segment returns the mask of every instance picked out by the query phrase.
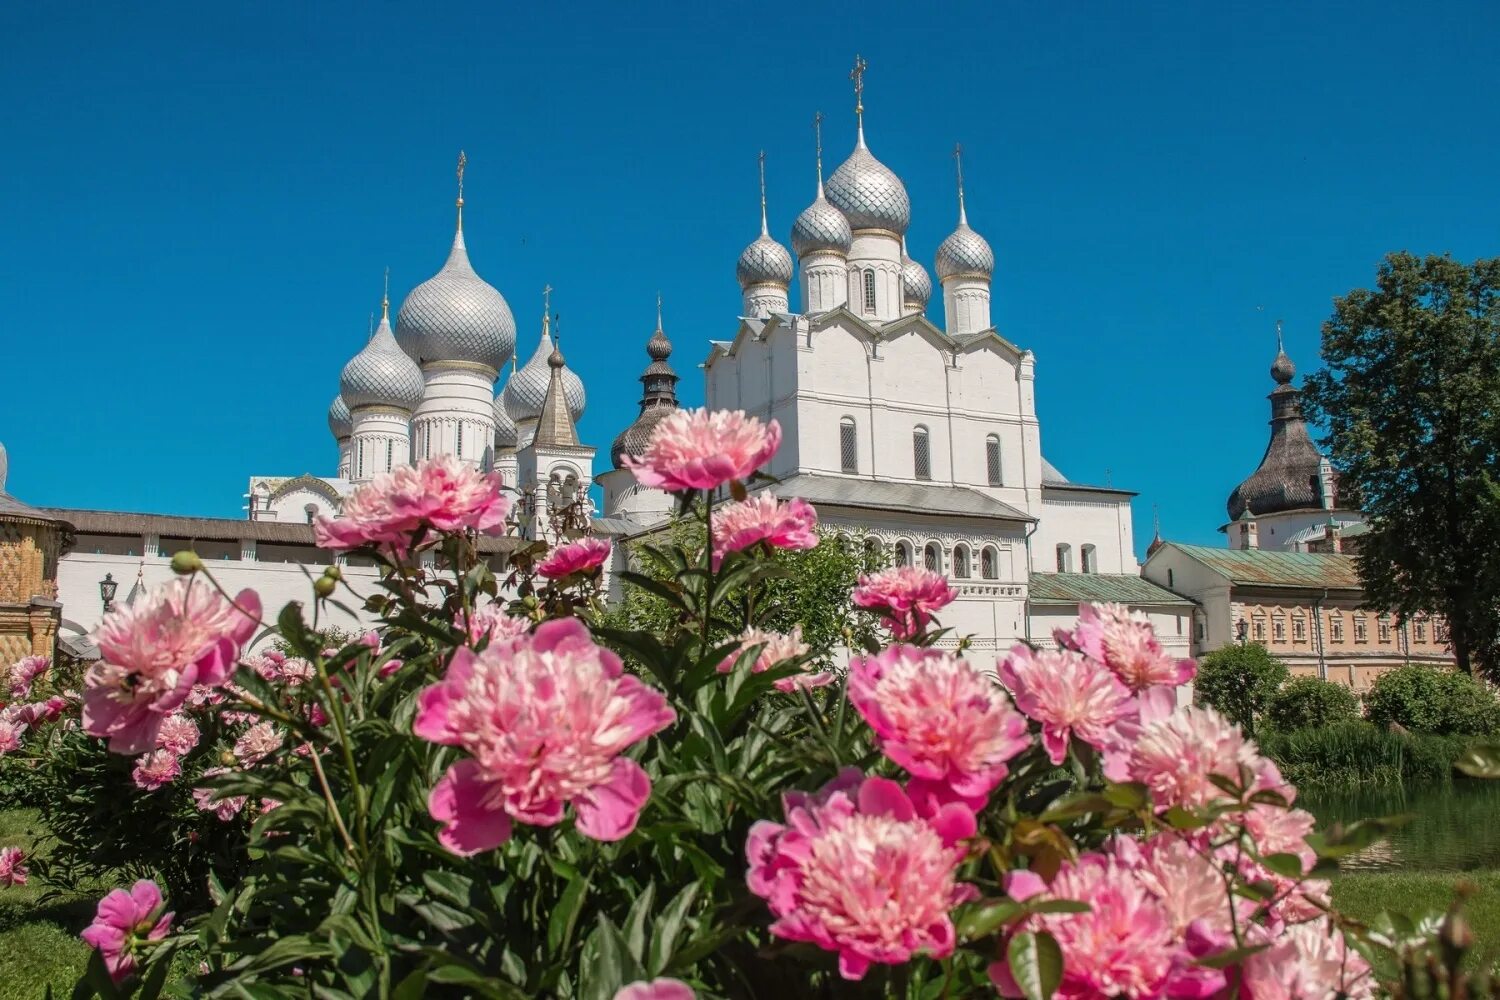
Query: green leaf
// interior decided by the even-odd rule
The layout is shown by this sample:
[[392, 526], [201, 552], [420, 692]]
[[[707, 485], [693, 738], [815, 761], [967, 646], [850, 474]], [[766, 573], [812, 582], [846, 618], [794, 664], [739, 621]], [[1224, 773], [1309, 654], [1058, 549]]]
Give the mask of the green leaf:
[[1209, 968], [1222, 969], [1239, 963], [1248, 957], [1270, 947], [1270, 942], [1231, 949], [1197, 959], [1195, 964]]
[[241, 972], [252, 972], [265, 971], [316, 958], [333, 957], [333, 949], [326, 943], [313, 940], [304, 934], [282, 936], [260, 952], [234, 963], [233, 970]]
[[1103, 794], [1082, 792], [1066, 796], [1056, 802], [1037, 819], [1042, 823], [1055, 823], [1092, 814], [1110, 813], [1115, 807], [1114, 803]]
[[646, 921], [651, 912], [654, 903], [655, 891], [654, 882], [648, 882], [646, 887], [635, 900], [627, 914], [622, 930], [625, 943], [630, 954], [638, 962], [644, 961], [646, 940]]
[[1334, 823], [1325, 830], [1307, 837], [1307, 841], [1320, 857], [1334, 859], [1344, 857], [1357, 852], [1381, 840], [1394, 830], [1403, 826], [1413, 818], [1410, 814], [1398, 816], [1360, 820], [1346, 827], [1340, 823]]
[[1162, 820], [1169, 826], [1175, 829], [1196, 829], [1206, 826], [1210, 821], [1194, 814], [1178, 806], [1173, 806], [1162, 815]]
[[988, 936], [1001, 926], [1012, 922], [1024, 915], [1026, 911], [1021, 904], [1009, 899], [982, 901], [965, 907], [957, 923], [957, 933], [960, 941], [972, 941]]
[[701, 882], [695, 881], [688, 884], [663, 910], [656, 918], [647, 958], [648, 972], [653, 976], [658, 976], [665, 970], [673, 955], [677, 941], [684, 929], [685, 921], [701, 887]]
[[1500, 779], [1500, 740], [1489, 739], [1477, 741], [1468, 746], [1453, 766], [1470, 777], [1486, 779]]
[[547, 948], [549, 953], [558, 954], [566, 951], [572, 940], [581, 908], [592, 880], [576, 874], [568, 884], [549, 918], [547, 933]]
[[1045, 931], [1020, 933], [1012, 938], [1007, 949], [1007, 961], [1012, 976], [1027, 1000], [1050, 1000], [1061, 982], [1063, 967], [1061, 950], [1053, 937]]
[[1059, 913], [1083, 913], [1092, 911], [1091, 905], [1084, 901], [1065, 899], [1041, 899], [1021, 904], [1027, 914]]
[[1269, 855], [1261, 858], [1260, 863], [1269, 870], [1286, 878], [1299, 879], [1304, 876], [1302, 861], [1297, 855], [1283, 852]]
[[597, 926], [581, 956], [580, 969], [582, 983], [581, 1000], [610, 1000], [624, 985], [644, 978], [644, 970], [631, 955], [618, 929], [602, 912], [597, 919]]
[[1126, 810], [1135, 811], [1148, 807], [1151, 803], [1149, 789], [1143, 783], [1131, 782], [1129, 783], [1111, 783], [1103, 791], [1103, 796], [1113, 804]]

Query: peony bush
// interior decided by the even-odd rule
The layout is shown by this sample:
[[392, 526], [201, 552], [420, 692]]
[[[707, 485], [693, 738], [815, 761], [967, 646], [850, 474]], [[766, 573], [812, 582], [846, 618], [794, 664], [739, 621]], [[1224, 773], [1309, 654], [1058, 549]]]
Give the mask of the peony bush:
[[[133, 863], [143, 877], [106, 895], [84, 936], [96, 953], [76, 995], [312, 997], [550, 997], [652, 1000], [722, 997], [1350, 997], [1457, 982], [1466, 945], [1460, 913], [1420, 927], [1359, 926], [1331, 908], [1323, 868], [1381, 835], [1379, 820], [1316, 834], [1293, 789], [1236, 724], [1183, 695], [1195, 666], [1165, 654], [1147, 623], [1117, 606], [1090, 607], [1047, 648], [1020, 645], [994, 663], [978, 659], [939, 620], [956, 593], [940, 575], [910, 567], [868, 572], [848, 596], [880, 629], [844, 656], [772, 628], [767, 593], [821, 537], [812, 507], [747, 489], [780, 440], [779, 427], [739, 413], [674, 413], [633, 467], [639, 480], [677, 493], [681, 518], [699, 528], [635, 550], [623, 580], [672, 609], [665, 626], [636, 630], [605, 614], [601, 585], [610, 543], [572, 531], [558, 537], [516, 515], [499, 478], [443, 457], [376, 478], [315, 529], [321, 545], [375, 559], [383, 573], [373, 593], [356, 593], [334, 566], [271, 620], [253, 593], [227, 594], [191, 553], [174, 559], [179, 579], [100, 626], [102, 658], [74, 689], [35, 701], [46, 665], [17, 664], [0, 721], [0, 771], [24, 799], [58, 758], [105, 757], [119, 801], [191, 801], [193, 821], [232, 831], [223, 857], [197, 868], [159, 856], [192, 855], [200, 838], [183, 836]], [[370, 634], [329, 646], [321, 622], [332, 604], [363, 607], [381, 623]], [[11, 849], [0, 855], [0, 890], [47, 874]]]

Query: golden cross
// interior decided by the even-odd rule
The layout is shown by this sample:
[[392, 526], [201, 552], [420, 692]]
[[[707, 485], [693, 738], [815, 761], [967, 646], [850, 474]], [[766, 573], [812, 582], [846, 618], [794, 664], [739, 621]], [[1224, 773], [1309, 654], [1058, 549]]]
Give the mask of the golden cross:
[[856, 114], [862, 114], [863, 109], [862, 105], [863, 75], [867, 67], [867, 62], [857, 53], [853, 69], [849, 78], [854, 81], [856, 97]]
[[388, 319], [389, 294], [389, 267], [387, 266], [384, 272], [384, 285], [382, 305], [383, 319]]
[[457, 163], [458, 201], [458, 205], [461, 207], [463, 203], [463, 180], [467, 160], [465, 152], [461, 149]]
[[544, 319], [550, 311], [550, 293], [554, 290], [550, 284], [546, 284], [543, 289], [544, 301]]
[[821, 124], [824, 117], [823, 113], [820, 111], [815, 113], [814, 122], [817, 173], [820, 186], [822, 181], [821, 166]]

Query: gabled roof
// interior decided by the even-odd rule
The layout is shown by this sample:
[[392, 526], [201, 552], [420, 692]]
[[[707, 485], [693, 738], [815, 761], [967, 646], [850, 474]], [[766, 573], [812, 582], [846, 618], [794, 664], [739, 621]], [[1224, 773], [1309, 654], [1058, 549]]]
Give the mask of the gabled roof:
[[815, 505], [819, 504], [901, 512], [1000, 519], [1031, 524], [1036, 518], [968, 486], [892, 482], [805, 473], [799, 473], [767, 487], [779, 497], [800, 497]]
[[1232, 549], [1168, 542], [1147, 560], [1160, 559], [1165, 551], [1177, 551], [1237, 586], [1314, 589], [1362, 590], [1354, 558], [1340, 554], [1274, 551], [1255, 549]]
[[68, 519], [53, 511], [47, 511], [32, 507], [0, 489], [0, 517], [16, 520], [24, 520], [38, 522], [63, 522], [66, 526]]
[[1019, 360], [1029, 353], [998, 333], [996, 329], [992, 327], [987, 330], [952, 338], [960, 351], [967, 351], [983, 347], [1000, 346]]
[[1029, 581], [1029, 599], [1032, 604], [1071, 606], [1086, 602], [1103, 603], [1111, 602], [1132, 605], [1173, 605], [1192, 606], [1193, 602], [1136, 575], [1032, 572]]

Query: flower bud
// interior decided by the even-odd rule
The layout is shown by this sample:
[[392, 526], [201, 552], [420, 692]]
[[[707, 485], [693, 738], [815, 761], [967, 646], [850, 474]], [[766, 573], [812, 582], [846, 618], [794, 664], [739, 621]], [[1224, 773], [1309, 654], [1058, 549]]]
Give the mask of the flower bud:
[[323, 576], [314, 581], [313, 586], [314, 591], [317, 597], [322, 598], [327, 598], [333, 595], [337, 586], [337, 581], [327, 576]]
[[226, 766], [232, 766], [236, 764], [237, 760], [233, 753], [229, 750], [225, 750], [220, 753], [219, 758], [220, 764]]
[[323, 576], [332, 580], [337, 581], [342, 580], [342, 574], [340, 568], [336, 565], [330, 565], [323, 571]]
[[182, 550], [173, 555], [170, 563], [172, 571], [179, 575], [187, 575], [201, 571], [204, 567], [202, 560], [196, 553], [190, 550]]

